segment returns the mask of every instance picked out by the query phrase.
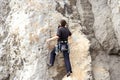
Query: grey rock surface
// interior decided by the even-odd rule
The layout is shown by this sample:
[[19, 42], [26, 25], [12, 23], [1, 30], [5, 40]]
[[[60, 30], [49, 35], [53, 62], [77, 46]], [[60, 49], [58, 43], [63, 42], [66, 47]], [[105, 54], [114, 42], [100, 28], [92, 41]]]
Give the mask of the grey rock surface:
[[[119, 60], [120, 50], [120, 0], [1, 0], [0, 3], [0, 80], [120, 80], [120, 70], [119, 68], [120, 64]], [[64, 59], [62, 54], [57, 55], [55, 65], [50, 69], [48, 69], [47, 65], [49, 58], [49, 54], [52, 49], [57, 42], [51, 42], [48, 46], [45, 42], [45, 40], [56, 34], [57, 27], [61, 19], [65, 19], [68, 23], [68, 25], [73, 34], [70, 40], [70, 45], [71, 51], [70, 55], [73, 71], [72, 75], [68, 78], [66, 77], [66, 73], [64, 65]]]

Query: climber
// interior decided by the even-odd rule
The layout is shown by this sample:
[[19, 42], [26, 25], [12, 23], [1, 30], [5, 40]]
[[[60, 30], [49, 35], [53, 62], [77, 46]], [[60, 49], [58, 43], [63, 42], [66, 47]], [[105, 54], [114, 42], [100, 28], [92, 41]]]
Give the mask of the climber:
[[55, 36], [51, 38], [46, 40], [47, 44], [48, 43], [53, 40], [56, 40], [57, 38], [57, 46], [55, 47], [54, 48], [51, 52], [50, 57], [50, 63], [49, 61], [48, 66], [49, 68], [53, 66], [54, 64], [56, 53], [60, 51], [63, 53], [65, 65], [67, 73], [67, 77], [70, 76], [71, 72], [72, 73], [71, 65], [69, 57], [69, 50], [68, 41], [68, 37], [71, 36], [71, 32], [70, 31], [66, 26], [66, 24], [67, 24], [65, 20], [61, 20], [60, 22], [60, 26], [58, 26], [58, 28], [56, 36]]

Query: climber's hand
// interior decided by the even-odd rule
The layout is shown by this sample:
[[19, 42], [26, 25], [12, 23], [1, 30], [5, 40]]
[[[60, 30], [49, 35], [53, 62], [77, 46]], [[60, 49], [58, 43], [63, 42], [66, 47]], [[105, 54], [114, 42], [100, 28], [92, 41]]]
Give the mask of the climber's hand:
[[54, 37], [47, 39], [46, 42], [49, 43], [51, 41], [55, 40], [59, 38], [59, 36], [54, 36]]
[[47, 39], [46, 41], [47, 45], [50, 41], [50, 39]]

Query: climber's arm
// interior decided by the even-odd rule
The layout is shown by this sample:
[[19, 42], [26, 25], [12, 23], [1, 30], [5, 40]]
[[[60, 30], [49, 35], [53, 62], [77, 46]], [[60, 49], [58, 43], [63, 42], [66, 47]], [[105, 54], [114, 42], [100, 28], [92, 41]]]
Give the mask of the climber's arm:
[[59, 38], [59, 36], [54, 36], [54, 37], [47, 39], [46, 42], [49, 42], [55, 40]]

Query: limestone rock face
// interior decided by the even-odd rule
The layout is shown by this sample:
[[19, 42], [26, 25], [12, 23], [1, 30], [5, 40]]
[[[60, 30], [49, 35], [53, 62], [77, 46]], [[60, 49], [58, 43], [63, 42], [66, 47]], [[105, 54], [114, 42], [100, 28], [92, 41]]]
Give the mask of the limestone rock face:
[[[120, 80], [120, 68], [119, 70], [120, 63], [119, 61], [120, 47], [120, 0], [1, 0], [0, 3], [0, 80]], [[57, 41], [53, 41], [48, 44], [44, 41], [52, 36], [56, 35], [58, 25], [61, 19], [65, 19], [67, 21], [70, 31], [71, 29], [72, 35], [69, 40], [70, 48], [70, 59], [72, 67], [73, 72], [70, 77], [66, 77], [66, 70], [64, 64], [64, 59], [62, 53], [59, 53], [56, 57], [55, 65], [51, 68], [49, 70], [47, 64], [49, 61], [50, 52], [55, 45]]]
[[[56, 60], [55, 64], [52, 68], [48, 69], [47, 64], [49, 61], [49, 56], [50, 52], [54, 46], [56, 41], [49, 44], [48, 45], [45, 43], [46, 39], [47, 39], [55, 35], [56, 35], [57, 28], [59, 23], [61, 19], [65, 19], [68, 23], [69, 27], [73, 34], [71, 38], [70, 42], [71, 47], [70, 56], [73, 72], [69, 78], [73, 80], [85, 80], [92, 79], [91, 74], [91, 58], [88, 51], [89, 47], [89, 42], [86, 38], [80, 31], [81, 27], [79, 23], [80, 21], [77, 16], [76, 10], [73, 10], [72, 7], [68, 1], [65, 2], [61, 0], [54, 2], [56, 1], [42, 0], [20, 0], [22, 1], [16, 0], [11, 0], [9, 3], [10, 11], [5, 21], [6, 25], [8, 29], [8, 33], [5, 37], [1, 43], [1, 59], [3, 64], [1, 66], [1, 74], [5, 74], [6, 76], [1, 75], [1, 79], [4, 80], [8, 79], [11, 80], [63, 80], [67, 80], [65, 67], [64, 64], [64, 59], [62, 55], [62, 53], [56, 56]], [[70, 15], [72, 17], [76, 19], [73, 19], [69, 18]], [[73, 16], [76, 15], [76, 17]], [[2, 29], [5, 30], [7, 29]]]
[[92, 61], [93, 79], [96, 80], [119, 80], [119, 74], [120, 70], [117, 68], [119, 64], [119, 55], [120, 51], [119, 38], [119, 32], [120, 16], [120, 1], [118, 0], [77, 0], [78, 4], [77, 2], [78, 9], [80, 14], [83, 27], [82, 30], [83, 33], [88, 36], [88, 40], [89, 39], [91, 44], [90, 48], [90, 52], [92, 57]]

